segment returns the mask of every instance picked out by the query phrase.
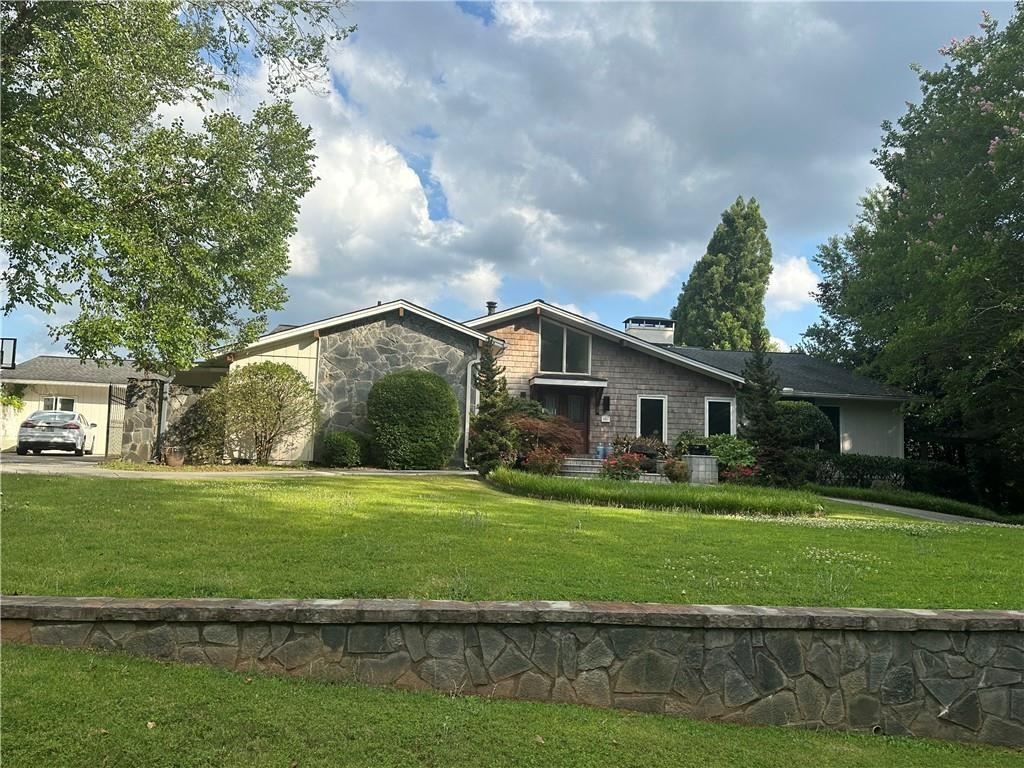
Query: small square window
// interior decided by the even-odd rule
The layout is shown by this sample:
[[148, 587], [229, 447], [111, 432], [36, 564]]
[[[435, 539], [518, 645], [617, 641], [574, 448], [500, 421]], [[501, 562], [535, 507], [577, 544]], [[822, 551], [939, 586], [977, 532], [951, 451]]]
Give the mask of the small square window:
[[75, 398], [52, 395], [50, 396], [44, 396], [42, 400], [43, 407], [42, 410], [51, 411], [75, 411]]

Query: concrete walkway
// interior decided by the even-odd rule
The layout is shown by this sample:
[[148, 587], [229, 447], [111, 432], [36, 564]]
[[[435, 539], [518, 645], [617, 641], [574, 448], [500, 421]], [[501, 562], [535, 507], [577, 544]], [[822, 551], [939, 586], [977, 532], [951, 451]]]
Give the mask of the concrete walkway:
[[240, 470], [218, 471], [132, 470], [114, 470], [97, 466], [103, 458], [48, 455], [21, 457], [4, 453], [0, 458], [0, 474], [66, 475], [126, 479], [184, 480], [193, 479], [242, 479], [265, 478], [282, 479], [312, 477], [361, 476], [452, 476], [477, 477], [477, 472], [470, 470], [390, 470], [374, 469], [340, 470], [322, 468], [306, 469]]
[[825, 497], [832, 501], [859, 505], [902, 514], [931, 521], [964, 524], [969, 524], [1008, 527], [1018, 527], [1006, 524], [974, 518], [967, 517], [883, 503], [833, 497]]

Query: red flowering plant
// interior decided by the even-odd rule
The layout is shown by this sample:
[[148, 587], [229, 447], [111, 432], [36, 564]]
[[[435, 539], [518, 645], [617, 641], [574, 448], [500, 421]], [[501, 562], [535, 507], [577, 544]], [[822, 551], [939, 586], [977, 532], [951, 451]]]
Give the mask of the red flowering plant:
[[522, 463], [523, 469], [528, 473], [547, 475], [556, 475], [561, 472], [564, 464], [565, 454], [554, 448], [541, 446], [534, 449], [527, 454]]
[[635, 480], [639, 477], [647, 457], [638, 453], [630, 452], [611, 456], [602, 462], [601, 475], [606, 478], [618, 480]]
[[758, 468], [756, 464], [748, 466], [744, 465], [739, 465], [731, 469], [721, 469], [719, 474], [722, 481], [738, 484], [755, 484], [757, 481]]

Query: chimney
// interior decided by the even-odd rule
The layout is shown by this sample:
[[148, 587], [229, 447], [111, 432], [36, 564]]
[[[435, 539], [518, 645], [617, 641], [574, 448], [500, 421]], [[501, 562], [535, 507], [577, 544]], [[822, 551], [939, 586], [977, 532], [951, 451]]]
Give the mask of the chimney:
[[628, 318], [624, 321], [625, 333], [647, 342], [659, 345], [668, 345], [673, 343], [673, 339], [675, 322], [668, 318], [635, 316]]
[[497, 306], [497, 301], [491, 300], [486, 302], [487, 315], [492, 315], [496, 312]]

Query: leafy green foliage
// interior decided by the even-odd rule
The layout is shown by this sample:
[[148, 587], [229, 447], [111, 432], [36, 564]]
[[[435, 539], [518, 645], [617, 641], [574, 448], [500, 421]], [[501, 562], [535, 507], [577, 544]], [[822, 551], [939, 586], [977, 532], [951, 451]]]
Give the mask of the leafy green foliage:
[[672, 451], [672, 455], [677, 457], [687, 455], [691, 453], [695, 450], [704, 449], [707, 445], [707, 438], [693, 430], [683, 430], [677, 437], [673, 445]]
[[371, 449], [379, 466], [390, 469], [437, 469], [447, 467], [451, 461], [458, 440], [460, 418], [458, 402], [452, 389], [439, 375], [425, 371], [401, 371], [384, 375], [374, 383], [367, 400], [368, 417], [371, 427]]
[[827, 445], [836, 440], [835, 430], [825, 413], [812, 403], [800, 401], [779, 401], [776, 405], [781, 429], [787, 446], [794, 447], [816, 448], [822, 445]]
[[477, 411], [471, 420], [467, 457], [470, 465], [483, 476], [499, 466], [510, 465], [516, 458], [516, 432], [508, 420], [512, 407], [504, 375], [504, 368], [497, 364], [493, 342], [483, 347], [474, 383], [480, 398]]
[[26, 385], [5, 383], [0, 386], [0, 409], [19, 411], [24, 407], [23, 393]]
[[740, 196], [722, 215], [722, 220], [713, 233], [705, 254], [694, 266], [688, 280], [683, 286], [671, 316], [675, 321], [675, 343], [717, 349], [749, 349], [755, 336], [761, 334], [764, 328], [764, 300], [771, 271], [771, 246], [766, 233], [766, 224], [755, 198], [746, 201]]
[[785, 460], [786, 446], [777, 407], [780, 389], [778, 378], [765, 351], [765, 332], [754, 335], [752, 352], [743, 369], [745, 384], [739, 391], [739, 398], [743, 420], [739, 435], [752, 443], [754, 447], [759, 479], [770, 484], [787, 484]]
[[366, 463], [368, 454], [368, 440], [361, 434], [350, 431], [336, 431], [325, 434], [323, 440], [323, 462], [326, 466], [333, 467], [347, 468], [361, 466]]
[[847, 487], [890, 487], [969, 500], [974, 500], [966, 470], [944, 462], [858, 454], [832, 454], [819, 452], [814, 481], [820, 484]]
[[942, 50], [948, 61], [936, 72], [917, 68], [922, 90], [920, 103], [910, 104], [897, 124], [884, 123], [882, 141], [874, 161], [886, 184], [863, 200], [861, 219], [847, 235], [821, 246], [817, 260], [823, 275], [818, 294], [823, 316], [805, 335], [805, 346], [812, 354], [843, 363], [860, 365], [863, 371], [923, 396], [914, 406], [934, 435], [944, 433], [998, 445], [1016, 467], [1007, 469], [1004, 481], [1019, 488], [1024, 470], [1024, 336], [1024, 217], [1021, 202], [1024, 198], [1024, 88], [1024, 4], [1018, 3], [1014, 15], [1002, 31], [987, 14], [982, 21], [982, 34], [953, 42]]
[[306, 437], [319, 417], [319, 406], [312, 385], [305, 376], [288, 364], [265, 361], [235, 368], [222, 378], [213, 389], [209, 406], [224, 425], [224, 440], [228, 455], [239, 461], [260, 464], [268, 464], [278, 450], [293, 450]]
[[690, 475], [690, 468], [685, 460], [670, 457], [665, 460], [664, 469], [664, 475], [673, 483], [685, 483], [689, 481]]
[[186, 463], [193, 465], [219, 465], [224, 462], [228, 452], [226, 441], [226, 415], [224, 390], [211, 389], [205, 391], [180, 414], [174, 424], [169, 427], [164, 439], [165, 445], [184, 449]]
[[544, 475], [558, 475], [564, 466], [565, 454], [554, 448], [543, 446], [539, 446], [528, 453], [523, 459], [522, 466], [523, 470], [529, 473]]
[[750, 467], [755, 464], [756, 458], [754, 446], [751, 442], [736, 436], [724, 434], [705, 437], [707, 446], [711, 455], [715, 456], [718, 461], [720, 470], [735, 470], [742, 467]]
[[[2, 132], [0, 139], [0, 213], [4, 222], [0, 243], [8, 259], [2, 276], [8, 289], [4, 312], [29, 306], [50, 314], [67, 305], [77, 316], [49, 329], [71, 352], [84, 358], [118, 357], [126, 351], [142, 369], [164, 371], [189, 367], [219, 345], [253, 340], [264, 326], [264, 313], [281, 307], [286, 296], [280, 280], [288, 268], [287, 239], [294, 231], [299, 199], [313, 186], [313, 140], [280, 96], [324, 72], [327, 48], [352, 30], [339, 24], [340, 1], [188, 0], [179, 4], [145, 3], [40, 2], [31, 0], [0, 7]], [[259, 106], [247, 121], [229, 112], [210, 112], [208, 102], [215, 93], [228, 91], [252, 56], [268, 66], [273, 102]], [[187, 131], [181, 120], [165, 121], [158, 110], [183, 103], [205, 110], [201, 131]]]

